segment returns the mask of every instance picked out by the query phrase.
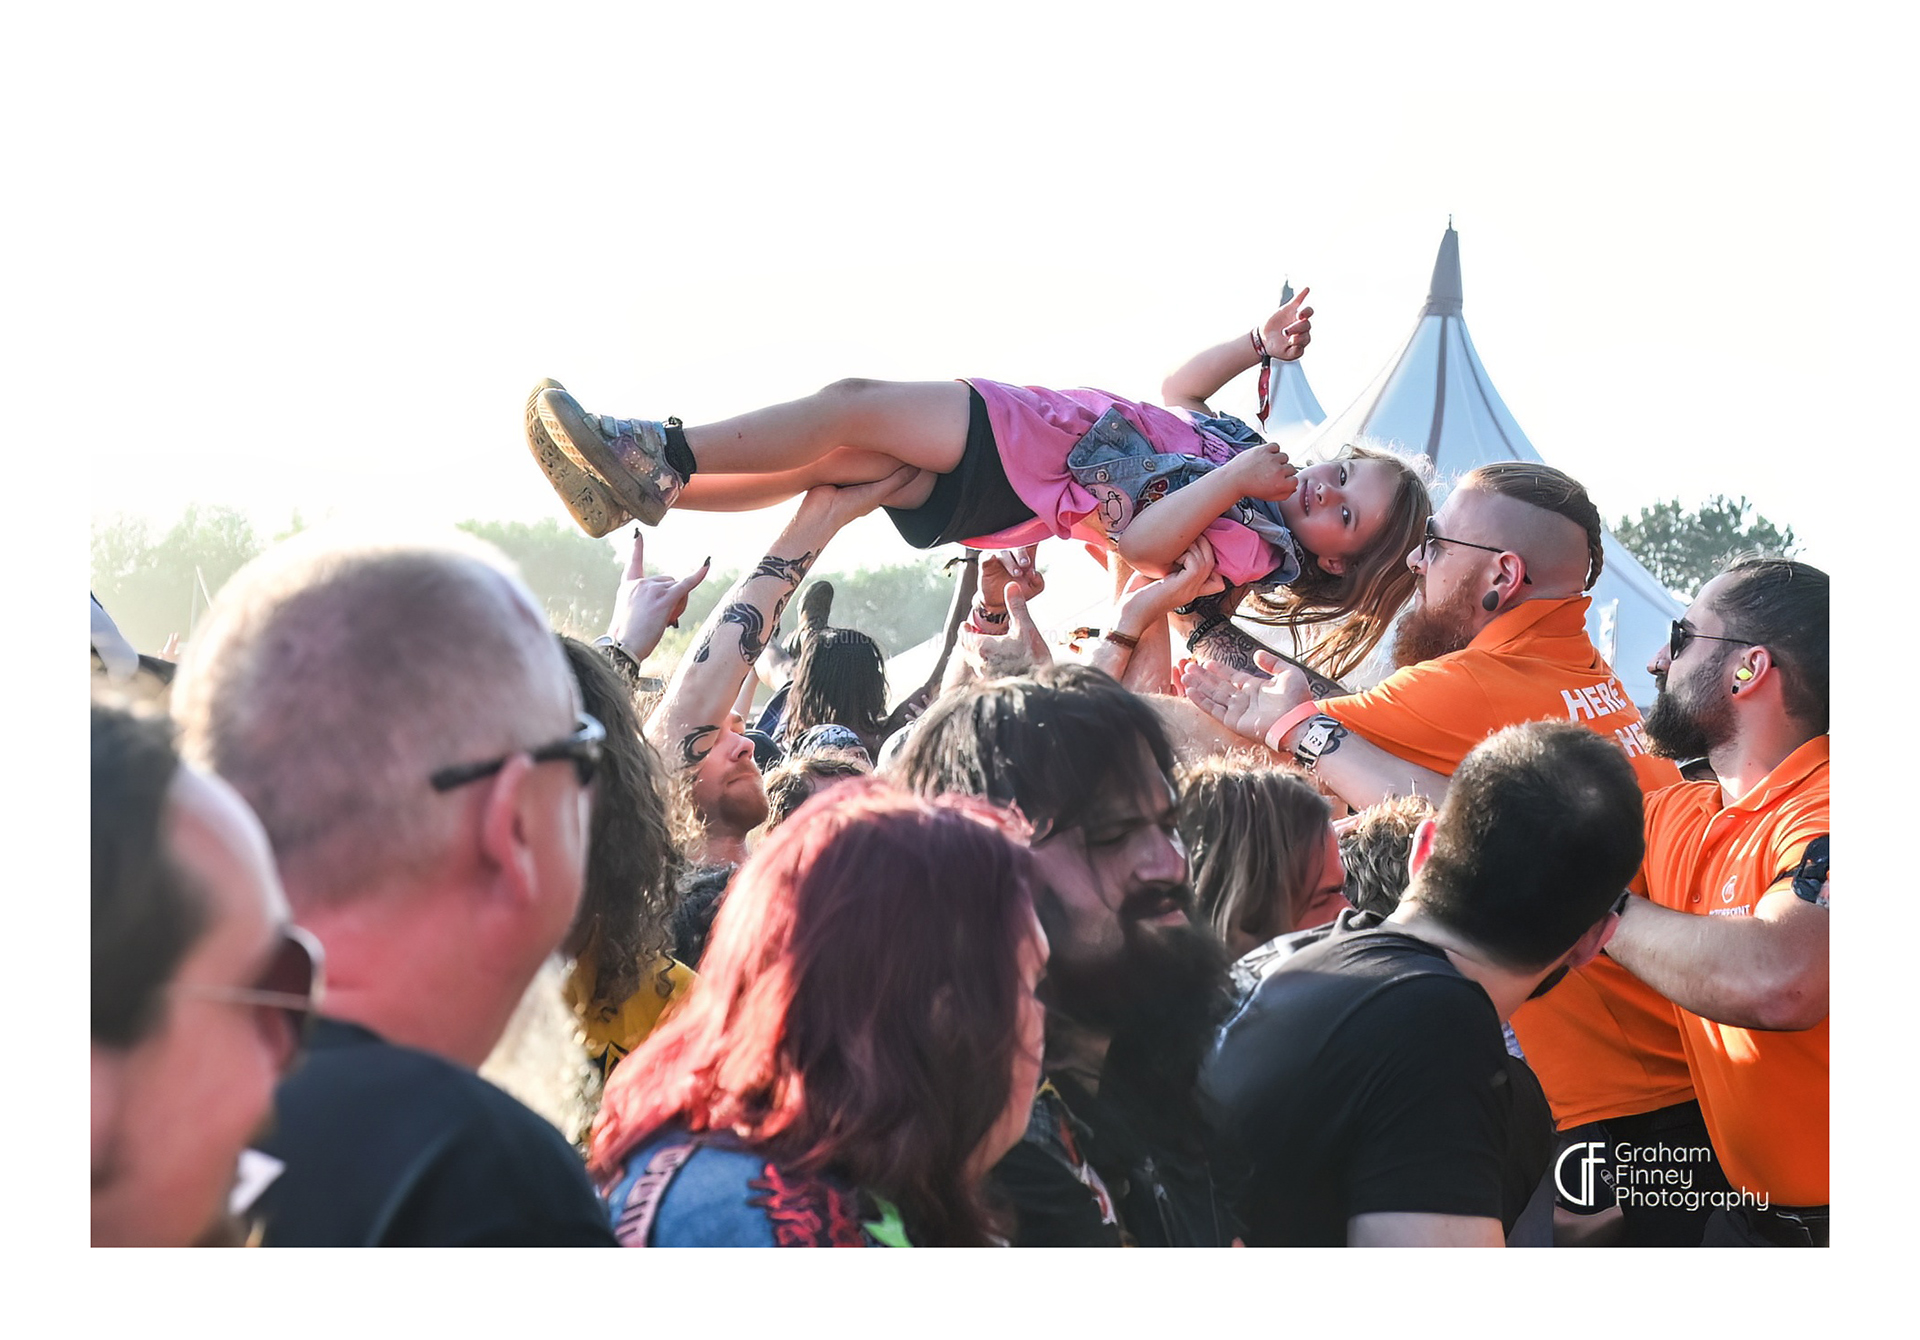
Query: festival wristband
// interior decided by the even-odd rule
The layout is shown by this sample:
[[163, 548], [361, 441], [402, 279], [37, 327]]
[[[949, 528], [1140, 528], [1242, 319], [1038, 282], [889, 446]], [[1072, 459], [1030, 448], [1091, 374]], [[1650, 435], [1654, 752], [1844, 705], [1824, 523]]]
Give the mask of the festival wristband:
[[1296, 727], [1319, 713], [1317, 702], [1310, 700], [1297, 706], [1281, 716], [1268, 731], [1265, 737], [1265, 745], [1274, 752], [1279, 753], [1285, 751], [1281, 741]]

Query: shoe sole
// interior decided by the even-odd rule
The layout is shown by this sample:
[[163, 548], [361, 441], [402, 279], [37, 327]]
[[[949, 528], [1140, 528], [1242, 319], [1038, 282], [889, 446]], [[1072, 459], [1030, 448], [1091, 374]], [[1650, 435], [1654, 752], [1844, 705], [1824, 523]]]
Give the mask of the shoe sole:
[[668, 501], [657, 495], [622, 464], [600, 431], [598, 424], [588, 417], [571, 394], [556, 386], [536, 392], [537, 413], [550, 436], [577, 464], [606, 487], [622, 507], [643, 524], [657, 525], [669, 511]]
[[546, 390], [565, 391], [561, 383], [549, 378], [538, 383], [529, 394], [524, 413], [525, 434], [531, 454], [576, 524], [590, 537], [599, 538], [617, 529], [629, 519], [628, 513], [619, 505], [606, 485], [575, 463], [549, 433], [538, 412], [539, 395]]

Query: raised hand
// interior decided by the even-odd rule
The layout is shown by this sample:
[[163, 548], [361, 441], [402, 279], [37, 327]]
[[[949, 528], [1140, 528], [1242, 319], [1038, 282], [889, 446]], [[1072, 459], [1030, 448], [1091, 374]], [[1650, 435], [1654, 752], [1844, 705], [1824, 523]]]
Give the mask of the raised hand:
[[1005, 590], [1011, 626], [1006, 634], [990, 635], [963, 628], [959, 635], [959, 645], [965, 657], [981, 677], [996, 678], [1019, 675], [1052, 662], [1050, 649], [1028, 609], [1025, 596], [1017, 585], [1009, 585]]
[[1180, 670], [1184, 695], [1227, 728], [1251, 740], [1264, 743], [1267, 731], [1287, 712], [1312, 698], [1303, 676], [1275, 658], [1260, 657], [1261, 667], [1273, 670], [1275, 678], [1263, 680], [1243, 672], [1203, 662], [1187, 662]]
[[607, 633], [638, 664], [651, 654], [668, 627], [676, 624], [686, 607], [691, 592], [708, 576], [711, 558], [688, 576], [678, 579], [663, 575], [646, 576], [644, 569], [643, 532], [636, 525], [628, 563], [619, 585]]
[[1115, 628], [1134, 634], [1168, 615], [1173, 610], [1203, 595], [1224, 590], [1227, 583], [1215, 573], [1215, 554], [1210, 543], [1203, 534], [1178, 558], [1165, 577], [1155, 579], [1145, 574], [1135, 574], [1116, 614]]
[[1303, 286], [1294, 297], [1266, 320], [1261, 329], [1262, 338], [1270, 355], [1281, 361], [1295, 361], [1302, 355], [1311, 338], [1311, 319], [1314, 309], [1302, 305], [1310, 289]]
[[1035, 565], [1037, 544], [1014, 549], [993, 551], [983, 559], [980, 569], [978, 601], [991, 610], [1006, 606], [1005, 592], [1011, 587], [1017, 588], [1026, 599], [1030, 600], [1045, 591], [1045, 579]]

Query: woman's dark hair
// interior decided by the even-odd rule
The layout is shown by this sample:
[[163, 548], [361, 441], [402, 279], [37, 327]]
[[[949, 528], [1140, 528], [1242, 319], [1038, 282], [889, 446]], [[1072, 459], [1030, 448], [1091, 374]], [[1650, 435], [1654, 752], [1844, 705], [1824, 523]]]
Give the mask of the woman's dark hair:
[[824, 628], [803, 637], [782, 724], [779, 742], [790, 748], [808, 728], [824, 724], [840, 724], [860, 735], [870, 755], [875, 754], [884, 735], [881, 727], [887, 717], [887, 682], [884, 653], [872, 638], [851, 628]]
[[203, 897], [169, 856], [163, 835], [169, 790], [180, 765], [165, 718], [141, 718], [97, 702], [91, 707], [92, 905], [91, 946], [91, 1035], [94, 1042], [121, 1049], [136, 1045], [163, 1018], [163, 989], [206, 927], [209, 914]]
[[1299, 919], [1313, 897], [1324, 860], [1331, 820], [1330, 806], [1303, 774], [1294, 769], [1250, 764], [1244, 757], [1210, 757], [1180, 773], [1179, 830], [1188, 851], [1192, 882], [1200, 915], [1230, 947], [1237, 933], [1260, 943], [1300, 928]]
[[1103, 672], [1080, 664], [1055, 664], [1023, 677], [977, 683], [942, 696], [921, 719], [887, 772], [910, 790], [927, 795], [950, 793], [984, 796], [998, 803], [1016, 806], [1042, 837], [1078, 828], [1109, 787], [1136, 786], [1142, 742], [1162, 776], [1172, 782], [1176, 759], [1153, 707]]
[[[670, 779], [654, 748], [644, 740], [626, 683], [598, 650], [567, 636], [560, 640], [581, 691], [584, 710], [601, 721], [606, 730], [593, 807], [587, 866], [579, 910], [561, 949], [592, 971], [593, 1006], [618, 1007], [640, 988], [644, 969], [669, 952], [668, 918], [673, 904], [672, 889], [682, 866]], [[664, 998], [672, 991], [663, 971], [655, 983]]]
[[1829, 637], [1830, 579], [1824, 571], [1792, 559], [1751, 554], [1738, 558], [1726, 569], [1714, 602], [1728, 633], [1766, 647], [1785, 671], [1784, 703], [1790, 714], [1818, 733], [1827, 733], [1829, 722]]
[[898, 1206], [916, 1243], [984, 1246], [995, 1228], [969, 1164], [1008, 1106], [1022, 1000], [1021, 949], [1033, 932], [1031, 858], [1010, 815], [975, 799], [911, 797], [874, 778], [844, 783], [771, 834], [739, 871], [716, 919], [698, 981], [679, 1007], [611, 1076], [591, 1142], [591, 1170], [605, 1177], [637, 1146], [665, 1127], [731, 1132], [768, 1160], [805, 1172], [831, 1171]]
[[1290, 585], [1271, 592], [1253, 592], [1240, 613], [1250, 622], [1296, 630], [1331, 622], [1332, 630], [1299, 655], [1304, 665], [1337, 680], [1361, 665], [1385, 635], [1399, 611], [1413, 593], [1417, 579], [1405, 563], [1406, 555], [1422, 541], [1433, 507], [1423, 466], [1385, 448], [1348, 444], [1330, 459], [1380, 461], [1394, 472], [1395, 488], [1375, 542], [1337, 575], [1327, 572], [1303, 545], [1302, 575]]

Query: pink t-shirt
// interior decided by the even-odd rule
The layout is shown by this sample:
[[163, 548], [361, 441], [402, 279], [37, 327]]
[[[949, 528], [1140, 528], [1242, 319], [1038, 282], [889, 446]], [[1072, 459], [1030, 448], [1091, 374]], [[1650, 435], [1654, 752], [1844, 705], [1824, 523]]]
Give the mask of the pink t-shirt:
[[[1072, 448], [1106, 411], [1115, 407], [1159, 452], [1195, 456], [1220, 465], [1244, 449], [1196, 428], [1184, 412], [1132, 401], [1095, 389], [1058, 390], [1017, 386], [971, 378], [967, 380], [983, 399], [1009, 485], [1036, 514], [1033, 519], [988, 535], [965, 540], [970, 549], [999, 549], [1031, 544], [1048, 537], [1077, 538], [1105, 545], [1108, 535], [1091, 518], [1099, 501], [1073, 478], [1065, 465]], [[1209, 524], [1203, 532], [1215, 550], [1217, 571], [1237, 585], [1262, 579], [1285, 561], [1276, 547], [1244, 525], [1223, 517]]]

